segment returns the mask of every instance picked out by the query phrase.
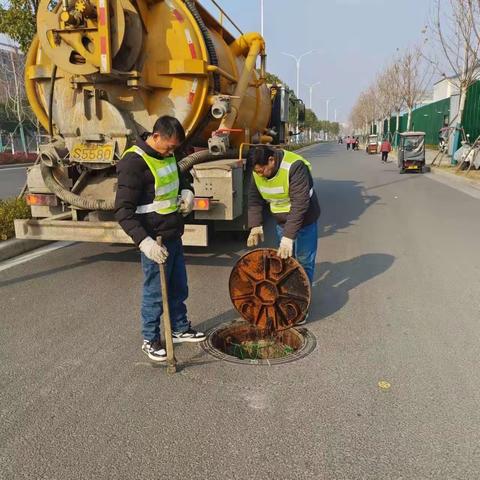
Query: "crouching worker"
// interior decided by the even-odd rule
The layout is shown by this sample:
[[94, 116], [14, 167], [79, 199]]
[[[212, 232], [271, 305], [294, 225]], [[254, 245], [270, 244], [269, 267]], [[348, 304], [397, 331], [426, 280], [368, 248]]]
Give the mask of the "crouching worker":
[[277, 239], [279, 243], [278, 256], [284, 259], [294, 256], [303, 267], [311, 283], [313, 280], [318, 237], [317, 226], [317, 221], [320, 215], [320, 206], [314, 189], [310, 163], [302, 157], [296, 153], [264, 146], [255, 148], [252, 159], [253, 176], [248, 199], [248, 223], [251, 230], [247, 242], [248, 247], [256, 246], [264, 240], [263, 225], [263, 212], [265, 204], [268, 203], [270, 211], [277, 223], [276, 228]]
[[[173, 339], [174, 343], [203, 341], [206, 337], [203, 333], [195, 331], [188, 320], [185, 302], [188, 296], [188, 284], [181, 237], [184, 231], [184, 217], [192, 211], [194, 196], [190, 186], [182, 176], [177, 165], [174, 152], [185, 139], [184, 129], [177, 119], [167, 116], [158, 118], [151, 133], [146, 134], [127, 150], [117, 165], [118, 183], [115, 204], [115, 213], [117, 221], [141, 251], [141, 262], [144, 276], [141, 309], [141, 316], [143, 340], [142, 351], [152, 360], [157, 362], [166, 361], [166, 351], [161, 347], [160, 330], [160, 319], [163, 313], [163, 306], [160, 283], [159, 262], [165, 265]], [[156, 239], [159, 235], [162, 240], [162, 245], [157, 244]]]

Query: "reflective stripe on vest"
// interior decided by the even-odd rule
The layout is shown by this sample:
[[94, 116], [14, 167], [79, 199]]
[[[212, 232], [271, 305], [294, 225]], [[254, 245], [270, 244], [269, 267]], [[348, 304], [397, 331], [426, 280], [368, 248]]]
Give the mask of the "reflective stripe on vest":
[[124, 152], [122, 158], [127, 152], [132, 152], [142, 157], [149, 168], [155, 180], [155, 197], [152, 203], [138, 206], [135, 213], [140, 214], [155, 212], [161, 215], [166, 215], [178, 211], [178, 196], [179, 182], [178, 169], [175, 157], [169, 157], [162, 159], [158, 159], [147, 154], [139, 146], [133, 146]]
[[[301, 156], [292, 152], [284, 151], [283, 159], [275, 176], [270, 179], [260, 176], [254, 172], [253, 177], [258, 190], [263, 199], [269, 203], [271, 212], [275, 214], [282, 213], [289, 213], [291, 208], [291, 203], [289, 195], [289, 172], [292, 165], [298, 161], [302, 161], [311, 171], [311, 164]], [[309, 197], [313, 196], [313, 187], [309, 192]]]

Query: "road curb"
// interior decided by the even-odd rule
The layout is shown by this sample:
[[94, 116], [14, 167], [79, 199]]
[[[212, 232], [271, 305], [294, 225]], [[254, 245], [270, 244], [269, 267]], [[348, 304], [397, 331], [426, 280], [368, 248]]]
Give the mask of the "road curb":
[[52, 241], [44, 240], [11, 239], [4, 241], [0, 242], [0, 262], [17, 256], [22, 254], [36, 249], [48, 244], [52, 243]]
[[440, 175], [444, 177], [452, 180], [453, 182], [462, 183], [476, 189], [480, 191], [480, 182], [452, 173], [444, 171], [434, 166], [430, 166], [431, 172], [436, 175]]

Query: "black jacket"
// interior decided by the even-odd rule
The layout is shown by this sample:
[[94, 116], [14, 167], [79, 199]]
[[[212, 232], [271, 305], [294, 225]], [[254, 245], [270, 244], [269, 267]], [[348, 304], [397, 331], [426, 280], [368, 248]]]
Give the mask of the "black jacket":
[[[317, 221], [320, 216], [321, 210], [315, 190], [311, 198], [309, 195], [310, 189], [313, 188], [313, 179], [307, 166], [301, 161], [297, 161], [291, 167], [289, 173], [289, 194], [291, 205], [290, 213], [275, 214], [274, 216], [278, 223], [283, 226], [284, 230], [283, 234], [288, 238], [295, 239], [300, 229]], [[248, 216], [248, 222], [249, 228], [262, 225], [263, 223], [263, 211], [267, 204], [261, 195], [252, 176], [249, 193]], [[283, 155], [283, 151], [279, 151], [276, 157], [276, 168], [274, 175], [276, 174], [280, 165]]]
[[[133, 240], [137, 246], [148, 236], [154, 239], [160, 235], [164, 240], [182, 237], [184, 230], [184, 221], [182, 215], [177, 212], [165, 215], [160, 215], [154, 212], [143, 214], [135, 214], [136, 206], [152, 203], [155, 196], [155, 180], [148, 166], [142, 157], [130, 151], [118, 162], [116, 167], [118, 178], [118, 184], [115, 202], [115, 217], [123, 229]], [[140, 138], [135, 142], [145, 153], [158, 159], [163, 158], [160, 154], [147, 145], [145, 141]], [[179, 171], [179, 194], [182, 189], [193, 189]]]

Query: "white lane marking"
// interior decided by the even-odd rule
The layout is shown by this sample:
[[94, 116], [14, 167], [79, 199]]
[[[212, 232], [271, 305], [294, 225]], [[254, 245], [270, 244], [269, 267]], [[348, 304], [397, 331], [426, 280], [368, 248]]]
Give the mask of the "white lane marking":
[[42, 256], [59, 249], [73, 245], [78, 242], [69, 241], [71, 242], [64, 241], [60, 241], [39, 248], [35, 250], [13, 258], [0, 263], [0, 272], [19, 265], [27, 262]]
[[0, 173], [2, 172], [16, 170], [25, 169], [32, 165], [28, 165], [30, 166], [18, 166], [14, 167], [0, 168]]

